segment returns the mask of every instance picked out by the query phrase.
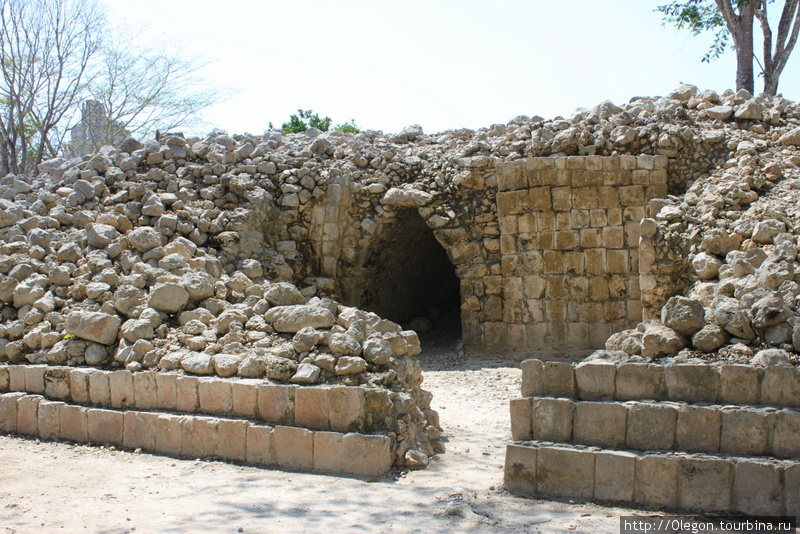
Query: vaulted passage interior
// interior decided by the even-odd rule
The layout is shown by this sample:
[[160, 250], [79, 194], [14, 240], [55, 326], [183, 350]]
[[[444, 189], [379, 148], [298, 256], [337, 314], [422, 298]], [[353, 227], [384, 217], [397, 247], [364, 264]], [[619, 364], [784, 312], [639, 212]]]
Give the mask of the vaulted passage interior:
[[361, 283], [351, 286], [353, 304], [400, 324], [406, 324], [416, 317], [428, 317], [434, 330], [447, 330], [449, 334], [460, 335], [461, 324], [460, 317], [460, 282], [445, 250], [416, 210], [404, 209], [399, 212], [393, 222], [385, 225], [381, 234], [373, 243], [361, 273]]

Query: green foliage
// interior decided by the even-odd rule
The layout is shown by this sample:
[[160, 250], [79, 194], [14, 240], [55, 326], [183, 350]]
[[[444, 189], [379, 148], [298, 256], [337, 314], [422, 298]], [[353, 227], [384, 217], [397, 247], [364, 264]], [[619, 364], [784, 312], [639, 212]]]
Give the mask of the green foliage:
[[[290, 116], [290, 121], [282, 124], [282, 129], [287, 133], [302, 133], [310, 128], [314, 128], [320, 131], [325, 132], [331, 130], [332, 119], [328, 117], [321, 118], [318, 113], [316, 113], [311, 110], [306, 110], [298, 109], [298, 114], [294, 114]], [[339, 132], [356, 134], [361, 131], [352, 119], [350, 122], [334, 125], [333, 130]], [[269, 127], [272, 128], [272, 122]]]
[[357, 134], [361, 131], [359, 127], [355, 124], [354, 119], [351, 119], [351, 121], [334, 126], [334, 130], [339, 132], [353, 134]]
[[[664, 22], [675, 25], [679, 29], [686, 29], [697, 35], [705, 31], [715, 31], [715, 38], [708, 51], [701, 60], [708, 62], [721, 56], [728, 49], [730, 35], [724, 19], [715, 2], [707, 0], [689, 0], [684, 2], [674, 1], [669, 4], [659, 5], [656, 10], [662, 13]], [[749, 4], [749, 0], [738, 0], [738, 5]]]
[[75, 338], [77, 337], [73, 334], [65, 334], [64, 336], [63, 334], [63, 339], [66, 340], [70, 340]]

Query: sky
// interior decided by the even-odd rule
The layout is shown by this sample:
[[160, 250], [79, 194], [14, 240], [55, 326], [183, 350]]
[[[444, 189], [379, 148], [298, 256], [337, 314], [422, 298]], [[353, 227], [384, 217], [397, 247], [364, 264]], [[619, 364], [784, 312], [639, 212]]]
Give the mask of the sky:
[[[138, 38], [142, 47], [166, 42], [167, 48], [209, 62], [199, 73], [208, 83], [233, 95], [202, 113], [207, 130], [216, 127], [232, 133], [264, 133], [270, 121], [277, 127], [301, 107], [332, 118], [335, 124], [354, 119], [359, 128], [397, 132], [407, 125], [420, 124], [426, 133], [504, 123], [517, 116], [568, 117], [579, 107], [594, 107], [605, 99], [621, 105], [636, 96], [663, 96], [683, 82], [720, 92], [735, 86], [735, 59], [732, 51], [710, 64], [700, 61], [711, 42], [710, 35], [695, 36], [661, 24], [661, 15], [653, 10], [664, 0], [227, 0], [106, 0], [111, 27], [145, 29]], [[779, 91], [792, 100], [800, 99], [800, 51], [796, 50], [783, 74]]]

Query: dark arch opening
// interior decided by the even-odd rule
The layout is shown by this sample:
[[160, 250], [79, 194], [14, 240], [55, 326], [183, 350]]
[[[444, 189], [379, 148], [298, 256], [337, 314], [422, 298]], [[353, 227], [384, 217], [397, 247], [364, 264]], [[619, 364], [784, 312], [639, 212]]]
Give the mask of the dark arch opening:
[[358, 306], [393, 321], [416, 330], [420, 333], [457, 338], [461, 338], [461, 309], [460, 281], [446, 251], [437, 240], [432, 230], [415, 210], [405, 209], [399, 211], [393, 221], [384, 227], [383, 234], [374, 241], [363, 268], [363, 283], [360, 288], [355, 288], [358, 295]]

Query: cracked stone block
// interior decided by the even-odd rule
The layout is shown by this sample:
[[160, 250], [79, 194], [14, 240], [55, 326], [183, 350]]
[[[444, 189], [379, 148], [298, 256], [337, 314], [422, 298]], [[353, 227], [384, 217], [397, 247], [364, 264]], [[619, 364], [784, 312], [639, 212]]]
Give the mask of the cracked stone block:
[[341, 432], [350, 432], [363, 430], [364, 424], [366, 404], [364, 392], [361, 388], [342, 386], [335, 386], [330, 389], [330, 395], [329, 399], [330, 407], [329, 413], [330, 429]]
[[109, 383], [111, 407], [116, 408], [134, 408], [134, 401], [133, 378], [131, 372], [124, 370], [111, 372], [109, 375]]
[[187, 417], [182, 426], [182, 455], [192, 458], [202, 458], [216, 456], [218, 448], [218, 419], [206, 417]]
[[103, 371], [93, 371], [89, 376], [88, 380], [89, 388], [89, 399], [92, 404], [96, 406], [109, 406], [111, 405], [109, 372]]
[[177, 381], [178, 375], [160, 372], [155, 374], [156, 382], [156, 386], [157, 406], [163, 410], [177, 410]]
[[263, 420], [271, 423], [280, 424], [294, 424], [294, 393], [296, 388], [290, 386], [270, 384], [264, 384], [259, 386], [257, 396], [259, 417]]
[[371, 477], [384, 475], [391, 467], [392, 463], [391, 440], [388, 436], [374, 435], [367, 435], [355, 433], [344, 434], [342, 441], [342, 468], [345, 473], [358, 476]]
[[28, 435], [34, 436], [38, 435], [38, 408], [39, 404], [44, 398], [38, 395], [27, 395], [19, 398], [17, 409], [17, 432]]
[[69, 375], [69, 379], [70, 397], [74, 403], [83, 404], [88, 404], [90, 401], [89, 386], [89, 377], [93, 371], [88, 369], [71, 369]]
[[80, 443], [84, 443], [89, 441], [88, 435], [87, 408], [83, 407], [65, 404], [61, 408], [60, 413], [61, 421], [60, 420], [61, 438]]
[[513, 493], [525, 494], [531, 496], [536, 495], [537, 491], [536, 479], [537, 465], [537, 448], [533, 447], [515, 444], [509, 444], [506, 449], [506, 453], [504, 473], [504, 481], [505, 489]]
[[577, 385], [578, 398], [585, 400], [611, 400], [615, 398], [616, 392], [616, 377], [617, 367], [615, 363], [611, 362], [599, 362], [583, 362], [575, 367], [575, 374]]
[[156, 377], [157, 373], [153, 372], [145, 371], [132, 374], [133, 382], [134, 404], [137, 410], [150, 410], [159, 407], [158, 401]]

